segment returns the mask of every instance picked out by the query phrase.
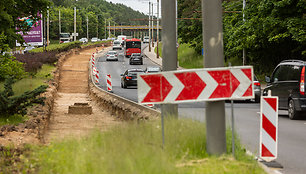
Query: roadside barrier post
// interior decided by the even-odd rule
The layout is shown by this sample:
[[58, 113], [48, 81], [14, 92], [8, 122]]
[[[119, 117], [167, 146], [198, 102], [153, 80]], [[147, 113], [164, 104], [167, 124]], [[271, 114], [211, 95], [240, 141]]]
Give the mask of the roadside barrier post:
[[107, 74], [106, 83], [107, 81], [107, 90], [108, 92], [112, 92], [112, 86], [111, 75], [109, 74]]
[[270, 96], [270, 92], [268, 96], [262, 96], [261, 99], [260, 124], [260, 137], [259, 154], [259, 158], [265, 161], [269, 162], [276, 159], [277, 158], [277, 154], [278, 132], [278, 97], [274, 96]]
[[95, 83], [98, 84], [99, 84], [99, 71], [96, 71], [95, 76], [94, 74], [95, 79]]

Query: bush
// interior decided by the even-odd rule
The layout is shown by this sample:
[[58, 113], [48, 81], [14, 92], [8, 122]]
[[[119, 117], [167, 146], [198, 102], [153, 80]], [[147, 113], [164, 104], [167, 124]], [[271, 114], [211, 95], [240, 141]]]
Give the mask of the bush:
[[0, 54], [0, 81], [6, 80], [4, 79], [7, 77], [11, 77], [16, 79], [20, 79], [26, 74], [23, 67], [23, 63], [16, 61], [16, 58], [7, 54], [3, 55]]
[[48, 86], [46, 85], [42, 85], [32, 91], [28, 91], [19, 96], [13, 96], [14, 94], [12, 87], [13, 84], [15, 80], [11, 79], [13, 78], [7, 78], [5, 82], [3, 91], [0, 91], [0, 115], [3, 117], [12, 115], [17, 114], [25, 115], [27, 110], [27, 107], [32, 106], [35, 104], [44, 104], [43, 100], [46, 99], [43, 97], [36, 97], [39, 95], [44, 92]]
[[[52, 44], [47, 47], [46, 46], [46, 50], [47, 52], [51, 51], [54, 51], [58, 53], [62, 52], [67, 51], [74, 48], [80, 48], [82, 44], [82, 42], [76, 41], [77, 42], [73, 42], [58, 44]], [[35, 53], [44, 52], [43, 47], [39, 47], [41, 48], [37, 48], [30, 51], [31, 53]]]
[[22, 54], [24, 55], [20, 54], [15, 55], [18, 61], [24, 63], [24, 67], [26, 72], [37, 72], [37, 70], [41, 68], [43, 64], [51, 64], [55, 63], [58, 59], [57, 55], [56, 57], [57, 52], [55, 51], [49, 51], [47, 52], [28, 53]]

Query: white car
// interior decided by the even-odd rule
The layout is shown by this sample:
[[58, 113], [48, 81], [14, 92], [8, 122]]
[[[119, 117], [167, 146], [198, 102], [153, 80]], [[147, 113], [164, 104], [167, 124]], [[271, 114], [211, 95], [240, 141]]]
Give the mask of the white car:
[[93, 37], [91, 40], [91, 42], [98, 42], [99, 40], [97, 37]]
[[86, 43], [88, 42], [88, 39], [86, 38], [82, 38], [78, 40], [81, 42]]
[[117, 51], [108, 51], [106, 59], [106, 61], [118, 61], [118, 56]]

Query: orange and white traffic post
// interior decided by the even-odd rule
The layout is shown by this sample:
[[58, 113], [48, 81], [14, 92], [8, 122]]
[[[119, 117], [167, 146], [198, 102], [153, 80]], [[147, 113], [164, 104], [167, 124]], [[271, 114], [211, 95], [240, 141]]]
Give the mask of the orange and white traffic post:
[[107, 90], [108, 92], [112, 92], [112, 86], [111, 75], [109, 74], [107, 74], [106, 82], [107, 84]]

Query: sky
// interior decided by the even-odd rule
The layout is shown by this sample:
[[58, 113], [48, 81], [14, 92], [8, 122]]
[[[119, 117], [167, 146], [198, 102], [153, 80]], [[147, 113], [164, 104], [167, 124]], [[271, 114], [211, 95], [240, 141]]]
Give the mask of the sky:
[[[120, 3], [132, 8], [133, 9], [137, 11], [144, 12], [142, 13], [148, 14], [149, 12], [149, 0], [107, 0], [106, 1], [114, 3]], [[150, 1], [154, 3], [154, 8], [153, 6], [154, 12], [154, 16], [156, 16], [157, 10], [156, 12], [157, 6], [157, 0], [150, 0]], [[161, 10], [160, 12], [160, 17], [161, 15]]]

